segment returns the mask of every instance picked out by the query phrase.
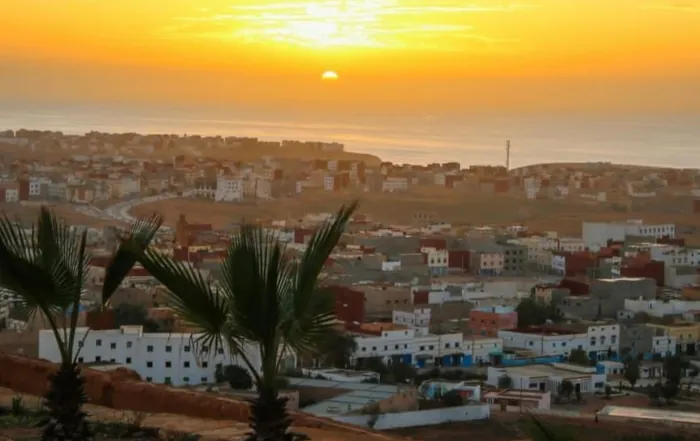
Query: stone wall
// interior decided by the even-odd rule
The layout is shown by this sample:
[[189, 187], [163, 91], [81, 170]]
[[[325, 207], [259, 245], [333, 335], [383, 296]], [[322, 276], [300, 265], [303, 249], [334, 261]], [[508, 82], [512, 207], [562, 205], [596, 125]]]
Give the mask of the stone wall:
[[[82, 374], [86, 382], [86, 393], [91, 404], [117, 409], [148, 413], [168, 413], [206, 419], [233, 420], [247, 423], [249, 414], [248, 402], [220, 397], [205, 393], [175, 388], [143, 382], [135, 372], [126, 369], [104, 372], [83, 368]], [[0, 353], [0, 386], [24, 394], [42, 396], [47, 392], [49, 385], [48, 376], [55, 371], [57, 366], [47, 361], [16, 355]], [[361, 432], [367, 434], [366, 430], [300, 412], [290, 412], [295, 426], [350, 432]], [[393, 437], [376, 434], [378, 438], [397, 439]]]

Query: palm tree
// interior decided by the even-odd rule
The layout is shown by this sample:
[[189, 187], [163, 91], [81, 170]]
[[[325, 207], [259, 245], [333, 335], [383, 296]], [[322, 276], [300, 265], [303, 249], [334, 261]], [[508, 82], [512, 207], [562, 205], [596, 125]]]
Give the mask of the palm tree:
[[[45, 404], [48, 414], [42, 439], [46, 441], [82, 440], [89, 439], [91, 435], [82, 406], [85, 402], [84, 382], [76, 362], [82, 342], [76, 342], [76, 330], [84, 287], [88, 274], [91, 257], [87, 249], [87, 229], [72, 228], [65, 222], [56, 218], [49, 209], [42, 207], [36, 223], [28, 230], [6, 216], [0, 217], [0, 286], [12, 293], [15, 306], [31, 317], [40, 314], [46, 319], [55, 337], [62, 363], [50, 380], [50, 388], [45, 398]], [[135, 223], [123, 238], [122, 243], [114, 255], [107, 269], [102, 290], [102, 303], [107, 302], [136, 262], [137, 254], [133, 251], [147, 247], [161, 224], [160, 217], [154, 216], [149, 219]]]
[[[335, 247], [358, 204], [341, 207], [332, 220], [327, 222], [316, 231], [299, 260], [290, 258], [285, 247], [274, 233], [267, 232], [261, 225], [244, 224], [238, 233], [232, 237], [227, 255], [219, 266], [220, 279], [210, 284], [196, 269], [184, 262], [177, 261], [151, 248], [140, 254], [139, 261], [147, 271], [168, 289], [176, 313], [198, 332], [194, 345], [200, 354], [206, 349], [209, 354], [216, 353], [222, 348], [237, 356], [253, 377], [258, 396], [251, 404], [251, 433], [248, 441], [278, 441], [295, 439], [298, 435], [287, 432], [291, 423], [286, 411], [286, 400], [278, 396], [277, 379], [283, 359], [292, 352], [300, 357], [318, 355], [319, 349], [334, 330], [334, 299], [330, 291], [319, 286], [318, 279], [330, 254]], [[260, 366], [256, 366], [253, 362], [254, 355], [259, 355]]]

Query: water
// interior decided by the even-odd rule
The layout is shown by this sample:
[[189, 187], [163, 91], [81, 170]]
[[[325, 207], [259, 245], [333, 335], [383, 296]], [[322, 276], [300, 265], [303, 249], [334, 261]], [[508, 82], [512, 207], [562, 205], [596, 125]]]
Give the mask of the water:
[[415, 163], [458, 161], [464, 165], [505, 163], [505, 140], [512, 141], [511, 164], [517, 166], [545, 162], [569, 162], [602, 161], [631, 164], [700, 168], [700, 115], [671, 116], [667, 115], [596, 117], [576, 115], [463, 115], [344, 115], [272, 114], [268, 111], [246, 109], [246, 113], [211, 109], [165, 108], [88, 107], [80, 105], [42, 106], [0, 107], [0, 129], [24, 128], [58, 130], [68, 133], [83, 133], [88, 131], [192, 134], [234, 136], [252, 136], [270, 140], [292, 139], [345, 142], [347, 150], [378, 155], [384, 160]]

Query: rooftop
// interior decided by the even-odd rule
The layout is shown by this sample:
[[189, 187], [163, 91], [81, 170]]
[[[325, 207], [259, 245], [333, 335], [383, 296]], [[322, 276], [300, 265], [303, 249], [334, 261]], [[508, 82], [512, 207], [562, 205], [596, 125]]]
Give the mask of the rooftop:
[[541, 378], [560, 377], [572, 379], [591, 376], [591, 374], [582, 372], [572, 371], [560, 367], [556, 367], [549, 365], [542, 364], [540, 365], [518, 366], [510, 367], [500, 367], [497, 369], [505, 371], [508, 375], [514, 374], [521, 377], [526, 377], [531, 379], [536, 378]]
[[395, 395], [399, 392], [399, 386], [390, 386], [370, 383], [341, 382], [317, 379], [299, 378], [289, 378], [290, 385], [297, 387], [314, 387], [328, 389], [337, 389], [340, 391], [347, 391], [327, 400], [303, 408], [302, 411], [319, 416], [335, 416], [358, 410], [373, 402], [389, 398]]

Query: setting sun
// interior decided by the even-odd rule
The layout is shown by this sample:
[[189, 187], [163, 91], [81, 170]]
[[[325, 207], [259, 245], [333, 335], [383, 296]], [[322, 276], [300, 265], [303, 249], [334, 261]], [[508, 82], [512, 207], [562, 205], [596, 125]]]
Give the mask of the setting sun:
[[339, 77], [337, 73], [333, 71], [327, 71], [322, 74], [322, 79], [325, 80], [337, 80]]

